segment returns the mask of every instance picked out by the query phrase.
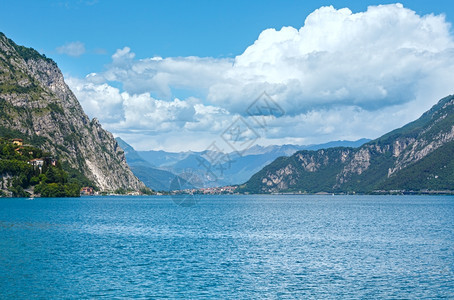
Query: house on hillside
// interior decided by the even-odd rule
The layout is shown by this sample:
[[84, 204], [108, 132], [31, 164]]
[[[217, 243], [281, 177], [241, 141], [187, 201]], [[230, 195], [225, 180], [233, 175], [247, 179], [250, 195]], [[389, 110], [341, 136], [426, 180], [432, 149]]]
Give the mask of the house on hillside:
[[[28, 145], [22, 145], [24, 146], [19, 146], [19, 147], [15, 149], [15, 153], [16, 152], [20, 155], [21, 155], [25, 152], [23, 151], [28, 149], [24, 148]], [[29, 148], [28, 154], [31, 155], [33, 155], [33, 150], [32, 152]]]
[[28, 162], [28, 164], [30, 164], [35, 167], [38, 167], [41, 173], [42, 169], [42, 168], [44, 164], [44, 160], [40, 158], [36, 158], [38, 159], [33, 159]]
[[33, 166], [35, 166], [42, 167], [44, 164], [44, 160], [40, 158], [35, 158], [37, 159], [33, 159], [28, 162], [30, 164]]
[[81, 189], [80, 194], [83, 195], [94, 195], [94, 189], [91, 187], [84, 187], [82, 188]]
[[16, 138], [12, 140], [12, 142], [14, 145], [21, 146], [23, 145], [23, 140], [19, 138]]

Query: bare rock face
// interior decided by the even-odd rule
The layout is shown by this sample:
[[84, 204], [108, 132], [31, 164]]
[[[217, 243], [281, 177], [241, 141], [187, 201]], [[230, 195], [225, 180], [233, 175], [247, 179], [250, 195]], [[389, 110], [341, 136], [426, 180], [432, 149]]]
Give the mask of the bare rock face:
[[128, 188], [137, 190], [146, 186], [134, 176], [126, 162], [123, 150], [119, 146], [110, 132], [104, 130], [96, 119], [90, 120], [83, 110], [77, 99], [64, 81], [63, 76], [56, 63], [32, 49], [19, 46], [0, 33], [0, 128], [16, 131], [27, 135], [42, 148], [50, 152], [90, 179], [102, 190], [114, 190], [118, 188]]
[[244, 191], [265, 193], [276, 192], [368, 192], [392, 190], [421, 190], [425, 189], [444, 190], [454, 190], [454, 96], [448, 96], [440, 101], [432, 108], [417, 120], [387, 134], [358, 148], [345, 148], [341, 147], [311, 151], [300, 151], [289, 157], [281, 157], [254, 175], [250, 180], [239, 188]]

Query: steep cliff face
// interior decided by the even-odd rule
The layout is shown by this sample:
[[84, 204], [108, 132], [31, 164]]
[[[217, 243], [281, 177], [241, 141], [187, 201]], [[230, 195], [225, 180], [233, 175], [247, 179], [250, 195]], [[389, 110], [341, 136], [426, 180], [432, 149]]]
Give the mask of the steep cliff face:
[[436, 105], [417, 120], [387, 134], [358, 148], [336, 148], [314, 151], [300, 151], [289, 157], [281, 157], [254, 175], [246, 184], [241, 187], [242, 191], [255, 192], [345, 192], [353, 191], [370, 192], [376, 190], [409, 190], [436, 189], [454, 190], [454, 96], [450, 96], [441, 100]]
[[90, 120], [83, 110], [76, 98], [64, 81], [63, 75], [54, 62], [30, 48], [19, 46], [0, 33], [0, 131], [11, 133], [23, 134], [33, 143], [50, 152], [69, 164], [73, 168], [78, 170], [103, 190], [113, 190], [119, 188], [129, 188], [137, 190], [144, 187], [143, 183], [134, 176], [127, 164], [123, 151], [110, 133], [102, 128], [96, 119]]

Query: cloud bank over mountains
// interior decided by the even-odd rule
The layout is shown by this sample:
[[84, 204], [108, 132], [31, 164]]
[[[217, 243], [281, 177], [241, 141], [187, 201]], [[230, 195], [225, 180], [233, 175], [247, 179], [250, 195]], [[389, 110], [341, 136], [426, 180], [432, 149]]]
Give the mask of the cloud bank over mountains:
[[421, 16], [399, 4], [368, 7], [367, 12], [353, 13], [347, 8], [322, 7], [308, 16], [301, 28], [284, 27], [279, 30], [267, 28], [242, 54], [232, 58], [178, 57], [137, 59], [129, 47], [117, 50], [104, 71], [84, 77], [66, 79], [90, 117], [98, 117], [106, 128], [124, 137], [137, 148], [174, 150], [183, 149], [202, 150], [240, 115], [252, 125], [253, 121], [247, 114], [248, 106], [265, 91], [286, 112], [283, 116], [269, 121], [265, 129], [256, 127], [262, 137], [258, 142], [265, 145], [287, 143], [309, 144], [344, 139], [373, 138], [416, 118], [442, 97], [454, 93], [454, 41], [450, 26], [443, 15], [429, 15]]

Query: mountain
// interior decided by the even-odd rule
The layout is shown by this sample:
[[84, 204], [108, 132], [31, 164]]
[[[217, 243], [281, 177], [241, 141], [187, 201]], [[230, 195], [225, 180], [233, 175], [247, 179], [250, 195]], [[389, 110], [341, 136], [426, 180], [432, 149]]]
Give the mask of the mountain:
[[90, 120], [83, 110], [77, 99], [65, 83], [61, 72], [54, 61], [40, 54], [33, 49], [19, 46], [0, 32], [0, 136], [20, 138], [31, 144], [51, 153], [63, 162], [64, 168], [81, 174], [90, 180], [102, 190], [114, 190], [120, 188], [137, 190], [144, 187], [143, 183], [134, 176], [127, 164], [123, 151], [110, 133], [102, 128], [96, 119]]
[[284, 145], [275, 145], [265, 146], [255, 145], [244, 151], [243, 156], [252, 155], [258, 155], [268, 153], [275, 153], [279, 156], [289, 156], [300, 150], [316, 150], [329, 148], [336, 147], [351, 147], [355, 148], [360, 146], [370, 141], [370, 139], [363, 138], [356, 141], [347, 141], [345, 140], [333, 141], [321, 144], [299, 145], [286, 144]]
[[[243, 183], [247, 180], [254, 174], [273, 161], [278, 157], [291, 155], [299, 150], [308, 149], [314, 150], [336, 146], [357, 147], [371, 140], [364, 139], [356, 141], [336, 141], [318, 145], [309, 145], [305, 146], [293, 145], [277, 145], [265, 146], [255, 145], [248, 149], [241, 155], [234, 152], [230, 153], [225, 153], [210, 151], [195, 152], [191, 151], [174, 153], [162, 151], [136, 151], [135, 154], [141, 157], [144, 161], [148, 162], [151, 167], [171, 172], [174, 174], [180, 174], [190, 172], [196, 175], [203, 183], [204, 187], [224, 186]], [[222, 158], [223, 163], [219, 164], [213, 162], [213, 157]], [[128, 153], [125, 154], [130, 165], [132, 163]], [[142, 178], [133, 167], [134, 173], [143, 180]]]
[[[116, 139], [121, 148], [124, 149], [127, 162], [131, 169], [134, 174], [148, 187], [154, 190], [159, 191], [168, 191], [173, 189], [173, 185], [177, 182], [184, 182], [185, 180], [174, 174], [168, 171], [158, 169], [154, 167], [140, 156], [135, 149], [119, 137], [116, 138]], [[192, 187], [190, 184], [186, 184], [184, 188], [188, 188]]]
[[358, 148], [339, 147], [314, 151], [299, 151], [289, 157], [280, 157], [251, 177], [245, 184], [241, 185], [240, 190], [244, 192], [261, 193], [284, 192], [360, 192], [364, 193], [373, 192], [382, 192], [396, 190], [414, 191], [433, 190], [454, 190], [454, 96], [448, 96], [440, 101], [417, 120], [365, 144]]

